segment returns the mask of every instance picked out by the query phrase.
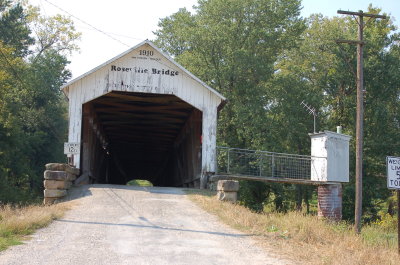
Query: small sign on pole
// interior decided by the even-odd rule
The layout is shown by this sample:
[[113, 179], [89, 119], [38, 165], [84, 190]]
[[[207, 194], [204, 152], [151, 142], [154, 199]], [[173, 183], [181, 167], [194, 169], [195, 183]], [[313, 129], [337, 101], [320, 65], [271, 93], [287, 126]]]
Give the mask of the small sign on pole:
[[396, 157], [388, 156], [387, 159], [387, 187], [390, 189], [400, 189], [400, 157]]
[[68, 155], [71, 154], [79, 154], [80, 152], [80, 143], [64, 143], [64, 154]]
[[397, 215], [398, 225], [398, 252], [400, 255], [400, 157], [395, 157], [389, 156], [386, 158], [387, 166], [387, 187], [390, 189], [395, 189], [397, 192], [397, 209], [398, 217]]

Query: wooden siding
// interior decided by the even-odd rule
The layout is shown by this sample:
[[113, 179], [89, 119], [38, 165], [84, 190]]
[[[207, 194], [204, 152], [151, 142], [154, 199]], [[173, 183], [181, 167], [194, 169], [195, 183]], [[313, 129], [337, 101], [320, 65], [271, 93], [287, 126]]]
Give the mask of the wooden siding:
[[[104, 65], [100, 68], [93, 72], [88, 74], [65, 87], [63, 91], [67, 91], [69, 99], [69, 131], [68, 142], [81, 142], [82, 118], [82, 105], [99, 97], [113, 91], [120, 91], [159, 94], [167, 94], [174, 95], [191, 105], [202, 112], [202, 132], [203, 136], [202, 151], [202, 172], [215, 172], [216, 154], [215, 155], [216, 142], [217, 114], [218, 107], [223, 100], [223, 98], [194, 78], [172, 62], [151, 45], [145, 42], [143, 45], [119, 58]], [[73, 160], [76, 167], [80, 167], [80, 156], [76, 155]], [[152, 56], [146, 56], [140, 55], [141, 51], [146, 51], [152, 54]]]
[[194, 109], [181, 130], [174, 144], [174, 151], [173, 158], [175, 162], [173, 171], [175, 179], [174, 182], [178, 184], [178, 186], [191, 187], [199, 187], [202, 169], [201, 167], [202, 149], [201, 145], [202, 123], [202, 114], [199, 110]]

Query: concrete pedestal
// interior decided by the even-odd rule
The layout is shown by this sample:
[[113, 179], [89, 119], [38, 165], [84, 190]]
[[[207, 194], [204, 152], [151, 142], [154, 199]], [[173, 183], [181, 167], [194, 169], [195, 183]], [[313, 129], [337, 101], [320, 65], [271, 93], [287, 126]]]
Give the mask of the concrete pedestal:
[[237, 195], [239, 188], [239, 183], [238, 181], [230, 180], [219, 180], [217, 186], [218, 193], [217, 195], [218, 199], [224, 201], [228, 201], [234, 203], [237, 201]]

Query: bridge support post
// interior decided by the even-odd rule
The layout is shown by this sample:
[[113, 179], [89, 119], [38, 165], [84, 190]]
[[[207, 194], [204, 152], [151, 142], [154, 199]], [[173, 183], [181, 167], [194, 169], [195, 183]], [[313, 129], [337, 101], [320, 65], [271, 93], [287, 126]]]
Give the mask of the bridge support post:
[[334, 221], [340, 221], [342, 218], [342, 186], [339, 182], [338, 184], [327, 184], [318, 186], [318, 218], [325, 218]]

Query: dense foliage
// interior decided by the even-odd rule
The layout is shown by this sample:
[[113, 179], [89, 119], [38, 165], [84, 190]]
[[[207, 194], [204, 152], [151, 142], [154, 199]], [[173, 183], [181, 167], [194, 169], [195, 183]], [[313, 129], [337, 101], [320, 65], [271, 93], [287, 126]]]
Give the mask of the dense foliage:
[[[194, 15], [185, 9], [160, 20], [156, 43], [189, 70], [227, 97], [228, 103], [220, 113], [219, 124], [218, 145], [303, 154], [310, 154], [310, 142], [308, 134], [313, 128], [312, 117], [299, 105], [303, 100], [318, 110], [317, 130], [335, 130], [337, 125], [342, 125], [346, 134], [355, 136], [355, 97], [356, 47], [349, 45], [337, 45], [335, 39], [356, 39], [357, 23], [351, 18], [341, 17], [327, 18], [317, 14], [305, 19], [300, 17], [301, 0], [199, 0]], [[399, 155], [399, 113], [400, 71], [399, 36], [391, 20], [371, 20], [365, 30], [365, 85], [366, 89], [365, 104], [364, 209], [367, 218], [377, 218], [377, 212], [390, 195], [385, 186], [385, 155]], [[301, 209], [303, 203], [308, 207], [314, 193], [314, 187], [243, 182], [241, 186], [242, 203], [259, 212], [271, 201], [277, 210], [285, 211], [289, 208]], [[344, 217], [352, 220], [354, 205], [354, 136], [351, 143], [351, 183], [344, 186]], [[370, 6], [368, 12], [379, 13], [380, 9], [375, 9]]]
[[65, 140], [66, 130], [66, 103], [59, 88], [71, 75], [66, 68], [68, 62], [66, 56], [69, 52], [76, 48], [73, 43], [79, 36], [75, 31], [72, 21], [62, 16], [46, 17], [41, 16], [38, 9], [9, 0], [0, 0], [0, 202], [18, 202], [36, 198], [42, 193], [43, 165], [50, 161], [63, 161], [62, 144]]
[[[302, 154], [310, 154], [310, 142], [308, 134], [313, 129], [313, 119], [300, 105], [303, 100], [318, 110], [317, 130], [334, 130], [337, 125], [342, 125], [345, 133], [351, 135], [351, 183], [344, 185], [344, 218], [352, 220], [354, 205], [354, 149], [356, 94], [356, 46], [335, 43], [335, 39], [356, 39], [357, 25], [352, 17], [339, 17], [327, 18], [317, 14], [304, 19], [300, 16], [301, 0], [200, 0], [193, 14], [185, 9], [160, 20], [156, 43], [190, 71], [227, 97], [228, 102], [219, 115], [218, 145]], [[71, 75], [66, 69], [68, 53], [77, 48], [74, 42], [79, 38], [71, 20], [62, 16], [43, 17], [37, 9], [12, 0], [0, 0], [0, 201], [21, 201], [34, 198], [41, 193], [43, 165], [47, 162], [63, 161], [62, 146], [66, 132], [66, 106], [59, 88]], [[364, 191], [363, 202], [365, 220], [376, 219], [383, 209], [392, 214], [394, 201], [385, 185], [385, 155], [400, 156], [400, 111], [399, 107], [400, 77], [400, 36], [391, 20], [370, 20], [365, 30], [365, 96]], [[272, 206], [280, 212], [292, 208], [301, 210], [304, 205], [309, 209], [315, 195], [314, 187], [250, 182], [242, 182], [240, 191], [242, 203], [258, 212]], [[382, 11], [370, 6], [368, 12], [377, 13]]]

